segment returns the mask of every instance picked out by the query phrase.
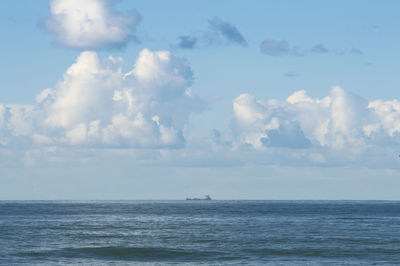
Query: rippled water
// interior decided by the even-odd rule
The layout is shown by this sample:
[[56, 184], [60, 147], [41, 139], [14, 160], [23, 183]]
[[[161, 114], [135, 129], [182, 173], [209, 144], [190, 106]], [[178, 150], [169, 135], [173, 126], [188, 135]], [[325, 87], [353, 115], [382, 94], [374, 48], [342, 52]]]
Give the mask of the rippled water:
[[0, 201], [0, 264], [28, 263], [37, 264], [135, 264], [264, 264], [279, 265], [298, 264], [302, 265], [325, 264], [395, 264], [400, 262], [400, 202], [362, 201], [154, 201], [92, 202], [20, 202]]

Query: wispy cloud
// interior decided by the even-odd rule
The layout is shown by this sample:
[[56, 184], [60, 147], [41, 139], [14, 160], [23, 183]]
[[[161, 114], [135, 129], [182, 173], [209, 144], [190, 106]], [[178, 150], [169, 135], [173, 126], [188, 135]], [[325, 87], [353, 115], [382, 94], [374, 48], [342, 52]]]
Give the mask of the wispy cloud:
[[230, 43], [238, 44], [244, 47], [247, 47], [247, 42], [236, 26], [228, 22], [224, 21], [217, 17], [215, 17], [209, 21], [209, 23], [211, 30], [215, 32], [220, 38], [224, 39]]
[[346, 50], [342, 49], [331, 49], [327, 48], [324, 44], [320, 43], [315, 45], [311, 48], [307, 49], [302, 49], [296, 46], [292, 46], [285, 40], [266, 39], [261, 42], [259, 47], [261, 53], [271, 56], [279, 57], [280, 56], [305, 56], [313, 54], [331, 54], [341, 56], [348, 54], [356, 54], [361, 55], [364, 53], [358, 48], [353, 48], [347, 52]]
[[286, 72], [282, 75], [287, 78], [292, 78], [298, 76], [298, 73], [297, 73], [293, 71], [290, 71]]
[[319, 44], [315, 45], [310, 51], [314, 53], [329, 53], [328, 47], [327, 49], [322, 43]]
[[239, 45], [247, 48], [248, 44], [245, 38], [236, 26], [229, 22], [223, 20], [217, 17], [215, 17], [208, 21], [208, 28], [201, 33], [197, 35], [182, 35], [177, 38], [178, 42], [172, 45], [172, 47], [184, 49], [203, 48], [210, 46], [233, 45]]
[[184, 49], [194, 49], [196, 45], [198, 42], [198, 38], [193, 36], [183, 35], [185, 36], [179, 36], [178, 39], [178, 43], [176, 46], [176, 47]]
[[358, 55], [363, 55], [363, 51], [361, 49], [357, 48], [355, 48], [353, 47], [350, 51], [351, 54]]
[[260, 45], [260, 51], [265, 54], [273, 56], [280, 56], [285, 55], [290, 53], [290, 49], [288, 42], [283, 40], [279, 41], [268, 39], [266, 40], [262, 41]]

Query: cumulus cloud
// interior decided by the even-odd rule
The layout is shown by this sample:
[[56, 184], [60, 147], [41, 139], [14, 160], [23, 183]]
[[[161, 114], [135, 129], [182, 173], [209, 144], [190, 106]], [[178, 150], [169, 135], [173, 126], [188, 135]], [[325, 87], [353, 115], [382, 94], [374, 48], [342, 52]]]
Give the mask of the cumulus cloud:
[[50, 4], [51, 17], [44, 21], [45, 28], [50, 32], [55, 34], [57, 42], [61, 45], [68, 47], [82, 49], [86, 49], [110, 47], [117, 47], [125, 45], [129, 41], [135, 39], [135, 29], [140, 21], [140, 16], [137, 12], [132, 10], [127, 14], [122, 14], [112, 9], [112, 5], [116, 2], [111, 0], [87, 0], [83, 1], [75, 0], [53, 0]]
[[184, 145], [184, 129], [191, 113], [201, 111], [206, 103], [189, 89], [194, 78], [189, 63], [183, 58], [174, 55], [167, 51], [155, 52], [145, 49], [140, 52], [132, 70], [126, 73], [121, 70], [122, 58], [109, 57], [102, 60], [95, 52], [87, 51], [80, 54], [75, 63], [71, 65], [65, 73], [62, 80], [54, 90], [48, 88], [42, 91], [36, 98], [37, 103], [30, 106], [20, 106], [0, 105], [0, 136], [1, 144], [7, 146], [15, 139], [25, 138], [35, 145], [73, 145], [109, 148], [127, 148], [131, 147], [152, 148], [178, 148]]
[[[121, 72], [121, 59], [111, 57], [103, 59], [93, 52], [83, 52], [66, 72], [62, 81], [53, 89], [45, 89], [37, 97], [37, 103], [27, 106], [0, 104], [0, 156], [7, 158], [7, 147], [16, 152], [26, 150], [24, 157], [29, 162], [44, 160], [52, 164], [54, 160], [71, 160], [88, 162], [122, 159], [137, 164], [193, 166], [200, 167], [230, 167], [249, 164], [270, 164], [296, 166], [327, 166], [398, 167], [398, 148], [400, 144], [400, 102], [396, 100], [366, 100], [337, 86], [332, 87], [328, 95], [321, 98], [310, 97], [304, 90], [295, 92], [283, 101], [273, 99], [261, 100], [249, 94], [242, 94], [233, 100], [233, 116], [231, 122], [231, 130], [226, 131], [214, 129], [208, 137], [195, 137], [186, 131], [190, 113], [201, 111], [206, 103], [187, 89], [194, 78], [187, 61], [166, 51], [154, 52], [143, 49], [131, 71]], [[97, 149], [95, 156], [91, 148]]]
[[335, 162], [348, 159], [355, 160], [366, 159], [371, 151], [376, 152], [386, 148], [386, 153], [393, 148], [393, 144], [400, 145], [400, 103], [396, 100], [387, 101], [379, 100], [368, 101], [337, 86], [334, 86], [327, 97], [321, 98], [310, 98], [304, 90], [296, 92], [290, 96], [283, 102], [275, 100], [269, 100], [265, 101], [259, 100], [248, 94], [243, 94], [237, 97], [233, 102], [234, 119], [232, 121], [232, 130], [235, 137], [235, 142], [236, 147], [247, 145], [259, 151], [267, 151], [273, 148], [280, 148], [303, 151], [303, 156], [318, 162], [325, 163], [327, 157], [336, 156]]
[[271, 147], [278, 147], [298, 149], [303, 149], [311, 147], [311, 142], [305, 137], [303, 132], [295, 121], [290, 123], [286, 123], [282, 125], [277, 129], [272, 129], [266, 132], [266, 137], [260, 139], [263, 145]]
[[[30, 105], [10, 105], [0, 104], [0, 146], [7, 146], [15, 148], [25, 148], [30, 146], [29, 136], [33, 129], [33, 121], [34, 107]], [[14, 137], [18, 135], [18, 138]]]

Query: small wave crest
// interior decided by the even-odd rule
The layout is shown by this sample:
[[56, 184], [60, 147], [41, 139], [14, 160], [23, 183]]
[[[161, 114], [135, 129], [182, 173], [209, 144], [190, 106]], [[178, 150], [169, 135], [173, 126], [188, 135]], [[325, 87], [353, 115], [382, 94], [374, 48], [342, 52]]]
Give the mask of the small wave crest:
[[126, 260], [147, 261], [169, 260], [188, 261], [194, 261], [207, 259], [211, 260], [216, 259], [223, 259], [224, 255], [223, 253], [215, 252], [210, 252], [181, 249], [177, 249], [154, 247], [128, 247], [108, 246], [106, 247], [94, 247], [72, 248], [66, 248], [58, 250], [36, 251], [25, 252], [16, 254], [14, 254], [19, 256], [40, 257], [86, 258], [99, 259]]

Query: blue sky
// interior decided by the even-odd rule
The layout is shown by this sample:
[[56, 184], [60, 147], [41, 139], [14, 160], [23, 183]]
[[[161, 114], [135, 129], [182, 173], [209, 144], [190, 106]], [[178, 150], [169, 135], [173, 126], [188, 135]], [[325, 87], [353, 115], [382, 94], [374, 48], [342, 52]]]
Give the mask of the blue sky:
[[394, 188], [399, 184], [400, 105], [398, 63], [400, 58], [397, 11], [400, 4], [396, 1], [339, 1], [324, 3], [317, 1], [117, 1], [97, 0], [75, 1], [19, 1], [4, 1], [0, 14], [1, 91], [0, 98], [0, 199], [176, 199], [207, 194], [223, 199], [399, 199]]

